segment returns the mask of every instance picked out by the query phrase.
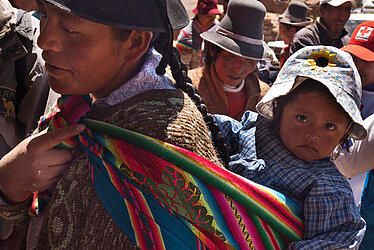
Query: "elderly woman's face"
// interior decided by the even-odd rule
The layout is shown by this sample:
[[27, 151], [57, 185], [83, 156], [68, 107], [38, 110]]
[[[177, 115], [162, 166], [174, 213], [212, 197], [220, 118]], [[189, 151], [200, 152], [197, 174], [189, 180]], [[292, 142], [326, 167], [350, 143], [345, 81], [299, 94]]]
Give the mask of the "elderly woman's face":
[[217, 76], [227, 85], [235, 87], [242, 83], [242, 82], [248, 75], [254, 71], [256, 65], [256, 61], [251, 59], [247, 59], [233, 54], [227, 51], [221, 50], [216, 56], [214, 64]]
[[78, 95], [91, 93], [97, 98], [105, 97], [123, 82], [127, 54], [130, 46], [129, 42], [120, 40], [114, 30], [109, 26], [99, 24], [67, 13], [43, 1], [37, 0], [38, 8], [41, 14], [40, 23], [41, 33], [38, 39], [38, 45], [43, 51], [42, 55], [46, 63], [45, 62], [51, 88], [57, 92], [63, 94], [74, 94]]

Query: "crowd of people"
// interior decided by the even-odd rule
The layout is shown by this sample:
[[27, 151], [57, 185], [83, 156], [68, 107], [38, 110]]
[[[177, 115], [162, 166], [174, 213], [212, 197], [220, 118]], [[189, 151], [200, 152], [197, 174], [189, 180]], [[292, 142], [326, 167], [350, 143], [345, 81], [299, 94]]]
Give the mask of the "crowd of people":
[[[258, 0], [224, 0], [222, 10], [216, 0], [197, 0], [191, 20], [181, 0], [108, 1], [50, 0], [23, 1], [0, 0], [0, 92], [3, 104], [0, 109], [0, 249], [73, 249], [204, 248], [214, 247], [242, 248], [242, 242], [223, 225], [229, 220], [226, 210], [216, 211], [220, 204], [232, 200], [232, 209], [253, 211], [226, 193], [219, 200], [216, 193], [210, 197], [205, 193], [211, 182], [199, 179], [195, 173], [173, 172], [168, 168], [160, 176], [156, 175], [156, 160], [150, 158], [142, 168], [134, 161], [121, 161], [114, 156], [128, 154], [126, 147], [105, 141], [114, 135], [106, 131], [101, 138], [83, 121], [90, 119], [131, 131], [174, 146], [208, 161], [246, 183], [247, 179], [281, 193], [299, 205], [303, 226], [302, 239], [285, 242], [287, 249], [370, 249], [374, 242], [374, 196], [374, 145], [374, 21], [366, 21], [357, 26], [350, 37], [344, 27], [352, 10], [357, 7], [355, 0], [319, 0], [320, 16], [315, 20], [309, 17], [307, 3], [292, 0], [279, 18], [279, 36], [286, 44], [279, 56], [279, 65], [273, 66], [274, 54], [264, 41], [263, 25], [266, 13], [266, 7]], [[349, 179], [366, 172], [365, 184], [359, 207], [355, 201]], [[240, 235], [248, 230], [249, 240], [244, 243], [251, 249], [257, 244], [244, 216]], [[272, 65], [274, 80], [264, 79], [260, 65]], [[188, 184], [179, 190], [169, 188], [170, 182], [181, 183], [183, 179]], [[184, 199], [193, 203], [190, 212], [185, 212]], [[173, 204], [167, 199], [172, 196], [182, 199]], [[209, 221], [201, 224], [195, 213]], [[192, 198], [185, 198], [189, 191], [197, 195]]]

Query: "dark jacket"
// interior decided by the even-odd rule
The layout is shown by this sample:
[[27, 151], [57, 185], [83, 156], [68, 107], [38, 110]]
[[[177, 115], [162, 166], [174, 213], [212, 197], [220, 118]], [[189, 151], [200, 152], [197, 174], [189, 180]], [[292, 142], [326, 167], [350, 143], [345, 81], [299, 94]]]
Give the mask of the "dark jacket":
[[307, 26], [301, 29], [294, 35], [293, 40], [290, 46], [290, 56], [298, 50], [306, 46], [321, 45], [333, 46], [339, 48], [345, 46], [349, 43], [349, 39], [348, 32], [344, 29], [338, 39], [333, 39], [328, 35], [328, 31], [326, 29], [321, 23], [317, 21], [317, 22]]

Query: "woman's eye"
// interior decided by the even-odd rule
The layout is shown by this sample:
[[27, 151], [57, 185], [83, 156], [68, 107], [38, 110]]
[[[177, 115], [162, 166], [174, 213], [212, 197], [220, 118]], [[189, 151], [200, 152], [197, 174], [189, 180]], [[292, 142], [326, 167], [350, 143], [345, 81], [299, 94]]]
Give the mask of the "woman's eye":
[[297, 119], [301, 122], [305, 123], [308, 122], [308, 118], [306, 116], [302, 115], [297, 115]]
[[77, 33], [77, 32], [66, 27], [62, 26], [62, 29], [67, 33], [72, 34]]
[[330, 131], [334, 130], [336, 127], [334, 124], [328, 123], [326, 125], [325, 123], [325, 128]]

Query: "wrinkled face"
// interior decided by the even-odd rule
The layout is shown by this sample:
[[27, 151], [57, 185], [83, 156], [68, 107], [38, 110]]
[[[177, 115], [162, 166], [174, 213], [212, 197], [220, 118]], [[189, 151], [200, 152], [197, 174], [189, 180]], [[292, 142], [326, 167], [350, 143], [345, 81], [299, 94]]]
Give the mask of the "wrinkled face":
[[337, 7], [332, 6], [326, 3], [326, 7], [321, 7], [320, 10], [321, 16], [330, 30], [336, 33], [340, 33], [343, 29], [350, 16], [350, 14], [352, 6], [350, 2], [347, 2]]
[[309, 92], [311, 93], [300, 94], [292, 101], [285, 106], [283, 111], [280, 126], [279, 133], [282, 140], [287, 149], [300, 159], [309, 162], [329, 156], [333, 150], [341, 141], [348, 126], [348, 121], [344, 111], [341, 106], [336, 103], [332, 98], [317, 92]]
[[113, 29], [109, 26], [99, 24], [67, 13], [41, 0], [37, 0], [38, 10], [41, 14], [40, 23], [41, 32], [38, 40], [38, 44], [43, 51], [42, 55], [45, 61], [46, 68], [48, 72], [49, 82], [52, 89], [61, 94], [74, 94], [79, 95], [91, 93], [97, 98], [104, 97], [122, 83], [124, 71], [125, 57], [128, 48], [127, 41], [120, 40]]
[[[251, 59], [247, 59], [233, 54], [227, 51], [223, 50], [216, 55], [216, 57], [214, 65], [216, 72], [218, 76], [226, 85], [233, 86], [238, 86], [249, 74], [253, 72], [256, 66], [256, 61]], [[210, 53], [213, 53], [210, 49]]]
[[215, 14], [206, 14], [208, 15], [201, 14], [196, 15], [198, 16], [198, 20], [201, 25], [205, 28], [209, 28], [213, 26], [214, 24], [214, 20], [215, 20], [217, 15]]
[[291, 44], [293, 37], [296, 32], [296, 28], [291, 27], [293, 28], [288, 29], [287, 26], [281, 23], [279, 23], [279, 35], [282, 40], [283, 40], [285, 44]]
[[362, 82], [362, 86], [367, 86], [374, 83], [374, 61], [365, 61], [353, 55], [352, 54], [353, 59], [358, 71], [359, 71], [360, 77]]

